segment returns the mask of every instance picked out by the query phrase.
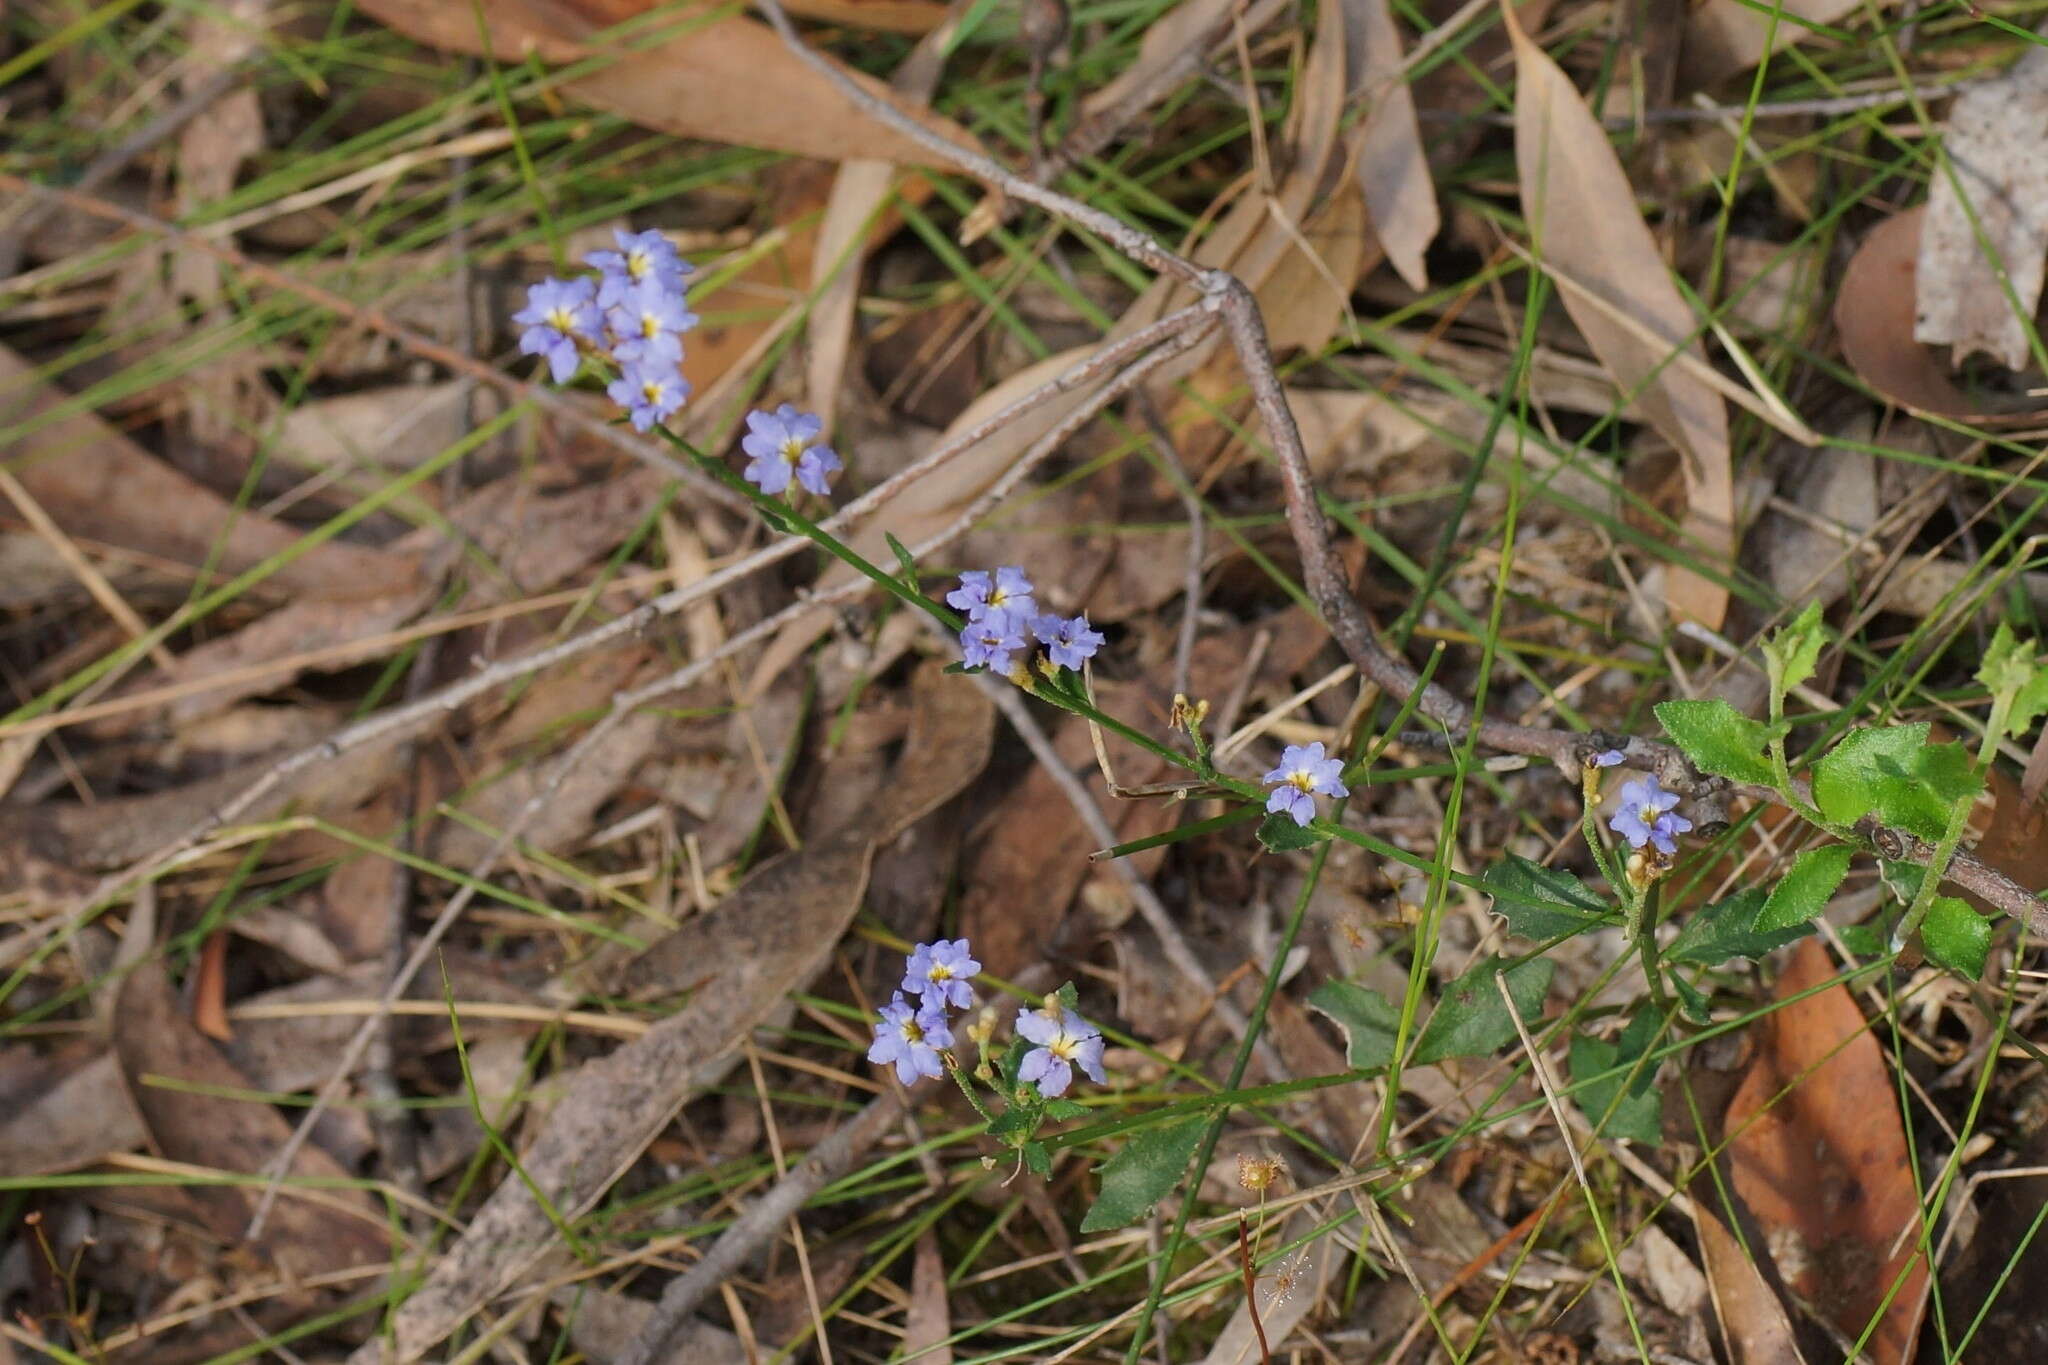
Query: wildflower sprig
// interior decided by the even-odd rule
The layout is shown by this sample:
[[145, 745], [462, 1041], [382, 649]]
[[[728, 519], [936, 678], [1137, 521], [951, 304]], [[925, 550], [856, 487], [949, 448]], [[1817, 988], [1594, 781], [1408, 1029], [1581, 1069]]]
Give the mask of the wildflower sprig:
[[977, 1011], [972, 979], [980, 970], [966, 938], [916, 944], [906, 960], [902, 983], [873, 1025], [874, 1040], [867, 1057], [874, 1064], [892, 1066], [901, 1084], [950, 1076], [995, 1137], [1013, 1150], [1019, 1161], [1041, 1175], [1050, 1174], [1050, 1151], [1037, 1135], [1046, 1121], [1078, 1117], [1086, 1108], [1064, 1098], [1079, 1074], [1098, 1085], [1107, 1083], [1102, 1034], [1077, 1012], [1077, 992], [1069, 982], [1045, 998], [1041, 1006], [1020, 1011], [1014, 1022], [1015, 1036], [998, 1058], [987, 1051], [994, 1032], [993, 1010], [983, 1010], [963, 1029], [982, 1054], [971, 1069], [961, 1065], [951, 1010]]

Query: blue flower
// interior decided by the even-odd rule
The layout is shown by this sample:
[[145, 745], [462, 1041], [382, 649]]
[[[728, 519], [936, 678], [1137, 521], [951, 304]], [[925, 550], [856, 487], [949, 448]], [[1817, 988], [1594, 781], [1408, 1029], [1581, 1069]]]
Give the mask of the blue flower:
[[878, 1064], [894, 1064], [899, 1081], [908, 1086], [925, 1075], [936, 1079], [944, 1074], [944, 1064], [939, 1054], [941, 1049], [950, 1049], [954, 1044], [942, 1004], [933, 1000], [915, 1011], [899, 991], [880, 1012], [880, 1018], [874, 1026], [875, 1039], [868, 1054], [868, 1061]]
[[946, 601], [956, 609], [966, 612], [970, 621], [976, 620], [986, 611], [1001, 609], [1014, 613], [1019, 620], [1029, 622], [1038, 616], [1032, 583], [1019, 566], [1003, 566], [990, 573], [986, 571], [971, 571], [961, 574], [961, 587], [948, 594]]
[[936, 1003], [963, 1009], [972, 1007], [975, 995], [968, 981], [981, 970], [981, 964], [970, 956], [968, 939], [955, 940], [938, 939], [930, 944], [918, 944], [908, 958], [902, 989], [906, 993], [923, 996], [928, 1005]]
[[1018, 1080], [1036, 1085], [1042, 1097], [1053, 1098], [1066, 1092], [1076, 1065], [1098, 1085], [1107, 1081], [1102, 1064], [1104, 1042], [1098, 1030], [1056, 1001], [1049, 1001], [1045, 1009], [1021, 1012], [1016, 1023], [1017, 1033], [1038, 1046], [1026, 1053], [1019, 1068]]
[[596, 291], [596, 304], [603, 309], [622, 302], [634, 288], [644, 282], [653, 281], [679, 297], [684, 287], [684, 278], [693, 268], [681, 259], [675, 247], [657, 229], [636, 233], [613, 229], [618, 251], [601, 250], [587, 254], [584, 261], [602, 272]]
[[822, 419], [784, 403], [773, 414], [757, 410], [747, 414], [748, 433], [742, 438], [741, 447], [752, 460], [742, 473], [768, 495], [785, 492], [792, 480], [817, 496], [829, 495], [829, 476], [842, 468], [841, 460], [829, 446], [814, 443], [822, 430]]
[[527, 293], [527, 307], [514, 315], [512, 320], [524, 328], [519, 343], [520, 353], [544, 356], [555, 383], [566, 383], [574, 376], [580, 364], [579, 340], [597, 342], [602, 319], [595, 301], [595, 285], [587, 278], [565, 280], [550, 278], [532, 286]]
[[690, 387], [672, 364], [628, 363], [621, 375], [608, 386], [607, 394], [622, 407], [626, 408], [634, 427], [643, 432], [665, 420], [680, 408], [690, 392]]
[[1093, 657], [1105, 640], [1105, 636], [1090, 627], [1085, 614], [1071, 618], [1062, 618], [1050, 612], [1038, 616], [1033, 628], [1038, 639], [1046, 646], [1053, 663], [1065, 668], [1079, 670], [1086, 659]]
[[634, 286], [606, 312], [606, 320], [615, 338], [611, 353], [620, 363], [679, 364], [683, 354], [682, 333], [696, 325], [698, 319], [689, 309], [682, 293], [650, 278]]
[[970, 667], [985, 667], [996, 673], [1006, 674], [1010, 671], [1012, 655], [1026, 647], [1022, 622], [1006, 609], [994, 608], [978, 612], [961, 633], [960, 639], [965, 663]]
[[1625, 760], [1625, 752], [1620, 749], [1610, 749], [1595, 754], [1592, 759], [1592, 767], [1603, 769], [1621, 765]]
[[1324, 745], [1319, 741], [1304, 746], [1292, 745], [1285, 747], [1279, 764], [1260, 780], [1265, 784], [1279, 784], [1269, 797], [1265, 810], [1287, 814], [1300, 826], [1307, 826], [1315, 816], [1316, 810], [1313, 796], [1318, 794], [1333, 797], [1349, 796], [1348, 788], [1341, 781], [1343, 765], [1341, 760], [1325, 756]]
[[1677, 852], [1675, 836], [1692, 830], [1692, 821], [1672, 811], [1680, 799], [1677, 794], [1662, 789], [1655, 776], [1626, 782], [1621, 790], [1619, 807], [1609, 822], [1611, 828], [1626, 839], [1631, 846], [1639, 849], [1650, 843], [1667, 856]]

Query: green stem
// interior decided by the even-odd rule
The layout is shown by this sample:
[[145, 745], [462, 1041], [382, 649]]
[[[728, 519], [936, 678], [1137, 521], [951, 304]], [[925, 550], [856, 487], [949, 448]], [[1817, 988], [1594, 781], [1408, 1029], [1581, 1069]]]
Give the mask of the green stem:
[[[1966, 828], [1972, 800], [1958, 800], [1951, 813], [1948, 824], [1927, 863], [1913, 901], [1892, 935], [1891, 950], [1898, 952], [1918, 930], [1932, 904], [1947, 867], [1952, 860]], [[2005, 733], [2014, 696], [2009, 693], [1994, 694], [1977, 760], [1979, 776], [1989, 771], [1999, 738]]]

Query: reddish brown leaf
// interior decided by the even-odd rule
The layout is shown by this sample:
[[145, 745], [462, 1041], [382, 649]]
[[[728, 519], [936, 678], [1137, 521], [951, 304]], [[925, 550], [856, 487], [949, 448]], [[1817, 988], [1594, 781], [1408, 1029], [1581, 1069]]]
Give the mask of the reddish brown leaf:
[[199, 1031], [220, 1042], [233, 1042], [234, 1034], [226, 1014], [226, 954], [228, 935], [224, 929], [216, 929], [205, 941], [196, 965], [192, 989], [193, 1002], [192, 1019]]
[[2025, 420], [2031, 413], [1998, 412], [1996, 401], [1969, 394], [1952, 382], [1938, 354], [1914, 339], [1919, 251], [1925, 208], [1915, 208], [1889, 218], [1868, 233], [1845, 272], [1834, 308], [1834, 319], [1848, 363], [1871, 389], [1887, 400], [1920, 413], [1985, 420]]
[[[691, 21], [677, 36], [650, 43], [612, 44], [600, 36], [622, 6], [554, 0], [486, 0], [480, 19], [470, 6], [415, 0], [365, 0], [364, 11], [416, 40], [450, 51], [480, 52], [480, 28], [488, 31], [492, 56], [522, 62], [530, 52], [553, 64], [608, 57], [601, 70], [562, 84], [568, 95], [651, 129], [691, 137], [833, 160], [867, 156], [920, 167], [937, 164], [932, 152], [878, 123], [793, 53], [769, 27], [749, 17], [722, 13], [706, 22]], [[905, 103], [903, 112], [963, 145], [975, 146], [972, 136], [953, 123]], [[849, 71], [880, 98], [890, 99], [886, 85]]]
[[[1796, 949], [1775, 986], [1780, 1006], [1758, 1026], [1757, 1057], [1731, 1104], [1726, 1118], [1734, 1188], [1760, 1225], [1781, 1277], [1807, 1304], [1854, 1340], [1874, 1318], [1879, 1322], [1866, 1347], [1879, 1365], [1902, 1365], [1911, 1358], [1928, 1287], [1927, 1265], [1918, 1248], [1919, 1201], [1890, 1069], [1851, 992], [1839, 983], [1818, 990], [1835, 972], [1818, 939], [1807, 939]], [[1902, 1275], [1904, 1285], [1885, 1304]]]

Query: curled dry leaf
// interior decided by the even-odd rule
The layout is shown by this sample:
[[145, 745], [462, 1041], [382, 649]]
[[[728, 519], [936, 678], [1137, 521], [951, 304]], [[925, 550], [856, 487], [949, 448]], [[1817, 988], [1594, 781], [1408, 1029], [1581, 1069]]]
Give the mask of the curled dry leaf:
[[2048, 123], [2048, 47], [2029, 47], [2004, 77], [1959, 95], [1952, 108], [1941, 145], [1946, 167], [1934, 175], [1919, 244], [1914, 338], [1921, 343], [1951, 346], [1956, 365], [1981, 349], [2016, 371], [2030, 362], [2026, 323], [2039, 303], [2048, 256], [2048, 140], [2040, 132]]
[[1758, 1026], [1757, 1057], [1731, 1103], [1725, 1119], [1734, 1189], [1758, 1222], [1783, 1281], [1815, 1312], [1853, 1340], [1877, 1321], [1866, 1348], [1878, 1365], [1902, 1365], [1911, 1359], [1930, 1280], [1919, 1242], [1920, 1205], [1891, 1071], [1850, 990], [1831, 979], [1832, 962], [1818, 939], [1808, 938], [1795, 949], [1774, 988], [1779, 1007]]
[[1970, 394], [1955, 384], [1936, 355], [1914, 338], [1920, 245], [1926, 210], [1919, 206], [1886, 219], [1868, 233], [1845, 271], [1833, 311], [1845, 358], [1860, 378], [1881, 397], [1916, 412], [1929, 415], [2002, 422], [2027, 421], [2034, 413], [2010, 411], [2010, 402]]
[[[1726, 411], [1720, 395], [1674, 353], [1687, 353], [1704, 366], [1704, 350], [1692, 336], [1699, 324], [1672, 281], [1603, 127], [1586, 106], [1569, 78], [1523, 30], [1512, 9], [1502, 7], [1516, 63], [1516, 156], [1522, 202], [1540, 260], [1551, 275], [1575, 326], [1653, 428], [1675, 447], [1682, 460], [1688, 505], [1681, 526], [1689, 549], [1711, 568], [1728, 569], [1735, 549], [1734, 501]], [[1674, 613], [1717, 629], [1726, 613], [1728, 591], [1720, 582], [1674, 562], [1667, 578], [1667, 600]]]
[[[481, 20], [471, 7], [428, 0], [364, 0], [367, 13], [414, 39], [448, 51], [481, 52], [480, 28], [489, 31], [490, 56], [520, 62], [532, 54], [555, 65], [607, 57], [601, 70], [563, 83], [566, 94], [648, 128], [690, 138], [776, 150], [833, 161], [863, 156], [923, 167], [936, 164], [931, 152], [876, 121], [790, 51], [768, 26], [740, 15], [691, 15], [677, 36], [659, 41], [611, 45], [602, 31], [623, 14], [603, 13], [623, 7], [569, 0], [485, 0]], [[899, 100], [905, 114], [964, 146], [976, 147], [973, 137], [951, 122]], [[892, 98], [886, 86], [849, 69], [847, 75], [884, 100]]]

